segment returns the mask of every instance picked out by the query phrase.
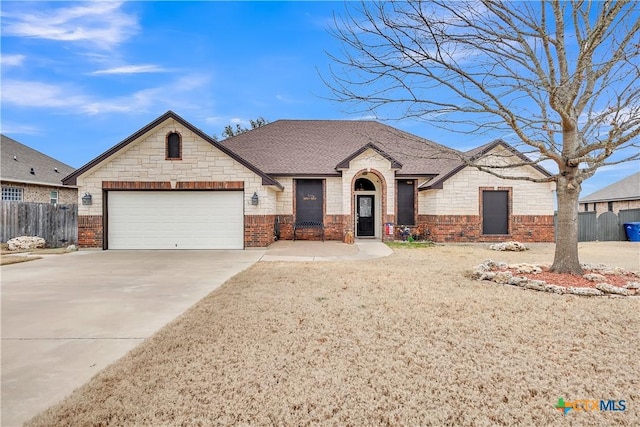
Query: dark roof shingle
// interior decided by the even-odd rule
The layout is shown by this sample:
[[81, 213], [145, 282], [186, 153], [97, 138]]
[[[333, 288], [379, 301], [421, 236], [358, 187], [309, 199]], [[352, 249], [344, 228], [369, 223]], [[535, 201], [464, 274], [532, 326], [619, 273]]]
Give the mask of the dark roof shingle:
[[336, 168], [344, 161], [367, 146], [373, 146], [387, 155], [391, 162], [396, 161], [402, 167], [396, 172], [400, 176], [416, 176], [437, 175], [446, 173], [461, 164], [459, 157], [461, 153], [436, 143], [374, 121], [308, 120], [279, 120], [225, 140], [220, 143], [235, 152], [272, 176], [309, 175], [340, 175]]
[[1, 144], [0, 151], [1, 163], [0, 178], [4, 181], [20, 182], [27, 183], [62, 186], [62, 179], [74, 171], [74, 168], [68, 165], [16, 141], [9, 137], [1, 134]]
[[600, 202], [622, 200], [640, 200], [640, 171], [603, 188], [580, 199], [580, 203], [593, 202]]

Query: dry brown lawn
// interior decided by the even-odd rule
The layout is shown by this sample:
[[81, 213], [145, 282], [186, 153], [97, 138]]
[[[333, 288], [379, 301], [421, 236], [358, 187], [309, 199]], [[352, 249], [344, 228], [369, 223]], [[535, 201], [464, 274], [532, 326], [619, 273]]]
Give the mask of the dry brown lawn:
[[[399, 248], [388, 258], [360, 262], [302, 263], [261, 262], [232, 279], [118, 362], [111, 365], [61, 403], [29, 421], [29, 426], [142, 425], [320, 425], [345, 426], [400, 425], [546, 426], [551, 425], [640, 425], [640, 298], [591, 298], [543, 293], [467, 279], [470, 268], [485, 259], [530, 262], [551, 262], [550, 245], [540, 245], [525, 253], [497, 253], [482, 246], [454, 245], [411, 250]], [[618, 413], [570, 411], [565, 417], [553, 407], [561, 396], [566, 401], [581, 399], [625, 399], [628, 410]], [[607, 245], [584, 249], [584, 261], [617, 260], [630, 269], [638, 259], [638, 246], [619, 244], [611, 254]]]
[[9, 251], [7, 243], [0, 243], [0, 265], [8, 265], [25, 262], [41, 259], [42, 257], [37, 255], [57, 255], [71, 253], [64, 248], [47, 248], [28, 250]]
[[42, 258], [37, 256], [17, 255], [0, 255], [0, 266], [15, 264], [25, 262], [41, 259]]

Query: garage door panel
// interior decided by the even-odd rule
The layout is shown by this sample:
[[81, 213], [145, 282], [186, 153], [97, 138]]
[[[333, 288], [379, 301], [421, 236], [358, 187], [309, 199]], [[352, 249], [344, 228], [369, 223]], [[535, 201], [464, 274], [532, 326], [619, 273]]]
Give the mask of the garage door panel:
[[244, 245], [243, 193], [237, 191], [229, 192], [203, 191], [185, 192], [133, 191], [129, 192], [113, 191], [108, 195], [108, 234], [109, 248], [114, 249], [242, 249]]

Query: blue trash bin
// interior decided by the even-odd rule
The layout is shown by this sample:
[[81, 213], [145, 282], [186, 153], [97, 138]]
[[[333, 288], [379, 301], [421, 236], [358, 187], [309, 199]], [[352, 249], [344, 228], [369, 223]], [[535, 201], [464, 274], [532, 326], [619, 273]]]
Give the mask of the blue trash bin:
[[628, 223], [625, 223], [624, 226], [625, 231], [628, 239], [633, 242], [640, 242], [640, 222], [632, 222]]

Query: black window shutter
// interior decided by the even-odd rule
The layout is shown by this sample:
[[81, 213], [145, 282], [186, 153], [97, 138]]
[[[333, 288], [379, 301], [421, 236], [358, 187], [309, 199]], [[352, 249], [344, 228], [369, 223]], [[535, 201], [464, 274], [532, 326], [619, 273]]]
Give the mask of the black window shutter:
[[397, 181], [397, 195], [398, 205], [397, 210], [398, 214], [397, 223], [399, 225], [415, 225], [415, 202], [414, 181], [401, 180], [403, 181]]
[[323, 222], [323, 181], [319, 179], [301, 179], [296, 181], [296, 221], [314, 221]]

